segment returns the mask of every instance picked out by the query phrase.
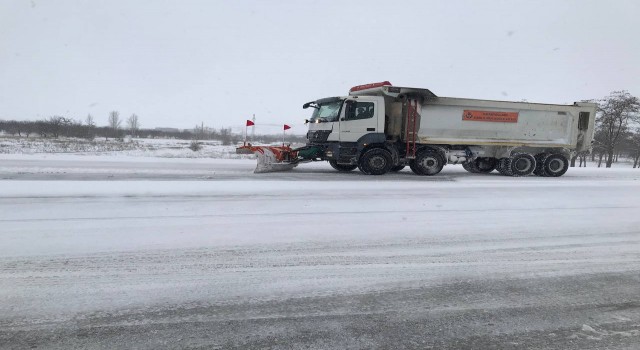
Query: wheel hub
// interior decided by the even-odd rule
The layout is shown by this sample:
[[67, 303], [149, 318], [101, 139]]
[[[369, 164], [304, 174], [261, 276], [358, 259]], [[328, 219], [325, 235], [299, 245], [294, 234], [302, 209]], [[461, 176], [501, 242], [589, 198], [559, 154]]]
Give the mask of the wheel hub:
[[515, 164], [515, 168], [519, 171], [524, 171], [530, 168], [531, 163], [529, 160], [525, 159], [518, 159]]
[[557, 172], [561, 170], [563, 166], [563, 162], [557, 159], [553, 159], [549, 164], [548, 169], [553, 172]]
[[437, 164], [435, 159], [431, 158], [425, 158], [422, 163], [424, 167], [428, 168], [432, 168], [433, 167]]
[[369, 163], [371, 167], [378, 169], [384, 168], [384, 167], [386, 164], [386, 162], [384, 158], [382, 157], [372, 157]]

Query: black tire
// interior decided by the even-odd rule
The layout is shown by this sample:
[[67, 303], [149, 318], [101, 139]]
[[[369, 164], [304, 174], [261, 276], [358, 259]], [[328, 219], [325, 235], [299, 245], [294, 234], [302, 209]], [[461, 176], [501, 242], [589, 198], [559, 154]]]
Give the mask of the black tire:
[[545, 159], [543, 167], [544, 167], [545, 176], [550, 177], [559, 177], [565, 174], [569, 167], [569, 160], [564, 156], [560, 154], [551, 154]]
[[359, 169], [364, 173], [368, 175], [382, 175], [390, 171], [392, 167], [392, 156], [390, 152], [384, 149], [378, 148], [374, 148], [364, 152], [360, 158], [358, 165]]
[[536, 162], [536, 167], [533, 173], [538, 176], [542, 176], [542, 177], [546, 176], [544, 169], [544, 163], [549, 154], [545, 153], [540, 153], [535, 156]]
[[474, 171], [472, 172], [481, 173], [489, 173], [496, 169], [496, 168], [498, 161], [496, 158], [486, 157], [480, 157], [482, 158], [478, 158], [473, 161], [472, 166]]
[[425, 149], [427, 150], [420, 151], [414, 160], [413, 165], [416, 169], [414, 172], [420, 175], [432, 176], [437, 174], [441, 171], [445, 164], [442, 155], [438, 152], [434, 150], [430, 149]]
[[497, 169], [499, 173], [505, 176], [512, 176], [511, 169], [511, 159], [509, 158], [502, 158], [498, 160], [498, 164]]
[[409, 162], [409, 166], [413, 173], [417, 175], [423, 175], [420, 169], [416, 166], [415, 159], [411, 159]]
[[497, 159], [496, 164], [496, 169], [501, 175], [502, 173], [502, 164], [501, 159]]
[[462, 163], [463, 168], [467, 171], [471, 173], [476, 173], [475, 166], [474, 168], [473, 160], [472, 162], [468, 162]]
[[396, 165], [398, 166], [394, 166], [389, 170], [392, 172], [398, 172], [405, 168], [405, 165]]
[[510, 172], [512, 176], [517, 177], [526, 176], [530, 175], [535, 171], [536, 167], [536, 160], [534, 156], [530, 154], [526, 153], [517, 153], [512, 155], [510, 159]]
[[358, 167], [357, 165], [339, 164], [334, 160], [330, 160], [329, 163], [335, 170], [342, 172], [349, 172], [357, 168]]

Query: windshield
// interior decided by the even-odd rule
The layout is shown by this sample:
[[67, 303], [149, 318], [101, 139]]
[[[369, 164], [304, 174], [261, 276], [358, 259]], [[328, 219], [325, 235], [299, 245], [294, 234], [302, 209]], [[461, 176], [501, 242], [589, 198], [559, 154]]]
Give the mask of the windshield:
[[338, 101], [332, 102], [318, 105], [320, 107], [315, 109], [309, 122], [334, 122], [338, 120], [341, 106], [344, 101], [340, 100]]

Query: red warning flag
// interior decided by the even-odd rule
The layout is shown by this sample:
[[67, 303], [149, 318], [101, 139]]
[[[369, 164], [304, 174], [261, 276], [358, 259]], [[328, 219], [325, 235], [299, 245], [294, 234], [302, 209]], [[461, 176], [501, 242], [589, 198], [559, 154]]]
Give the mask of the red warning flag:
[[253, 121], [249, 120], [246, 121], [246, 125], [247, 127], [249, 126], [253, 126], [255, 125]]
[[291, 128], [289, 125], [285, 124], [284, 125], [284, 130], [287, 130]]

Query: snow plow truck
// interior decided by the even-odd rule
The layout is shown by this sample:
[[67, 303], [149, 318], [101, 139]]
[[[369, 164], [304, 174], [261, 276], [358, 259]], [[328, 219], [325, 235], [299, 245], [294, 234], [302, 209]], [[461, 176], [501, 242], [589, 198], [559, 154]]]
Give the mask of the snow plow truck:
[[460, 164], [470, 173], [488, 173], [496, 170], [505, 176], [521, 176], [534, 175], [548, 177], [562, 176], [568, 170], [570, 158], [578, 152], [589, 151], [593, 140], [596, 104], [584, 102], [565, 105], [439, 97], [427, 89], [394, 86], [387, 81], [352, 87], [347, 96], [325, 98], [305, 103], [302, 108], [314, 110], [308, 122], [307, 145], [299, 148], [259, 146], [246, 145], [237, 149], [238, 153], [254, 153], [258, 155], [258, 166], [255, 172], [264, 172], [289, 170], [301, 163], [326, 160], [336, 171], [347, 172], [358, 168], [363, 174], [376, 175], [399, 171], [408, 165], [415, 174], [425, 176], [437, 175], [446, 164]]

